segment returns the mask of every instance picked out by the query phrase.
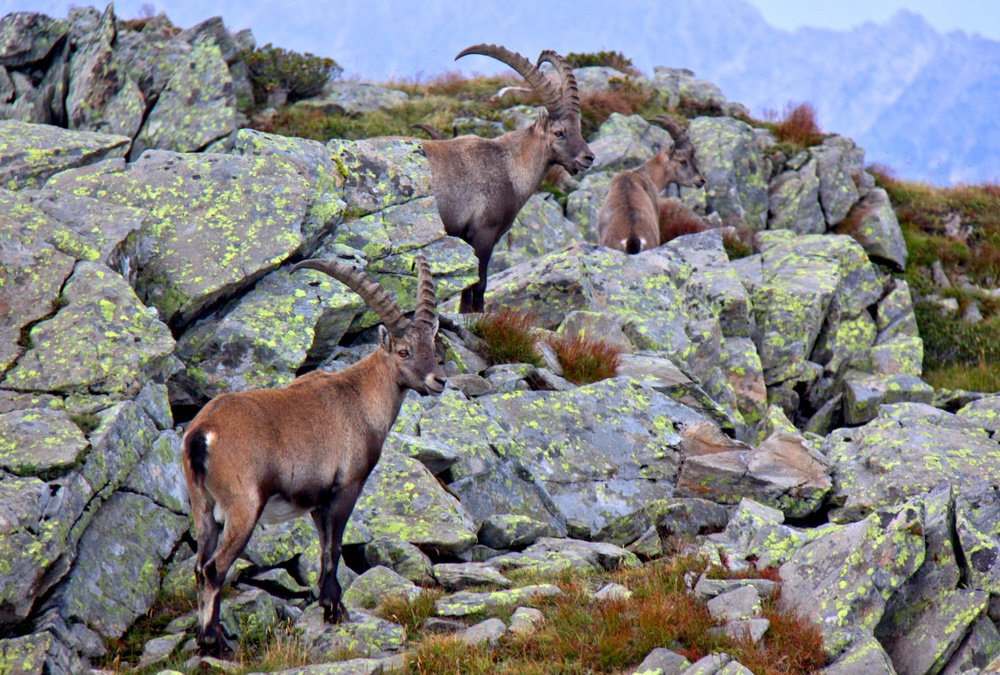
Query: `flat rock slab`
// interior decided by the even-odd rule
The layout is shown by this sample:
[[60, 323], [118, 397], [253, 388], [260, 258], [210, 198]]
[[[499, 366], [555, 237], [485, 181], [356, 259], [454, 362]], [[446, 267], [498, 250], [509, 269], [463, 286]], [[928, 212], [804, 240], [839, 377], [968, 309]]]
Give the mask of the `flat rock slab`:
[[29, 205], [15, 193], [0, 189], [0, 227], [8, 235], [0, 240], [0, 304], [0, 315], [0, 369], [6, 370], [25, 350], [22, 340], [22, 331], [52, 313], [65, 281], [74, 270], [74, 258], [61, 252], [47, 242], [38, 240], [34, 233], [35, 227], [51, 223], [51, 219]]
[[106, 171], [72, 171], [63, 173], [48, 185], [60, 193], [71, 193], [148, 211], [151, 215], [138, 235], [144, 255], [137, 263], [140, 269], [135, 287], [146, 302], [156, 307], [163, 319], [172, 327], [185, 325], [207, 305], [242, 290], [266, 272], [274, 269], [303, 243], [302, 223], [306, 212], [307, 183], [291, 160], [274, 156], [249, 157], [211, 154], [180, 154], [164, 151], [150, 151], [125, 168], [108, 167]]
[[136, 395], [144, 384], [170, 367], [174, 340], [169, 330], [139, 299], [121, 276], [96, 263], [80, 262], [61, 293], [66, 303], [51, 319], [35, 324], [30, 333], [32, 346], [2, 380], [4, 387], [21, 391], [104, 393], [123, 397]]
[[71, 131], [48, 125], [32, 124], [14, 120], [0, 120], [0, 187], [11, 189], [30, 187], [41, 187], [50, 176], [64, 170], [96, 163], [105, 159], [122, 158], [132, 141], [128, 137], [99, 133]]
[[532, 585], [530, 586], [486, 593], [480, 593], [465, 591], [441, 598], [435, 602], [435, 612], [438, 616], [457, 617], [467, 616], [494, 608], [515, 605], [522, 603], [534, 596], [551, 596], [558, 595], [562, 592], [556, 585]]
[[859, 428], [835, 430], [828, 438], [822, 449], [832, 464], [834, 485], [830, 499], [836, 507], [829, 516], [836, 522], [855, 520], [871, 512], [924, 492], [940, 484], [952, 485], [959, 489], [977, 487], [984, 477], [1000, 473], [1000, 446], [976, 423], [926, 405], [910, 403], [883, 406], [874, 420]]
[[571, 539], [561, 539], [544, 537], [522, 552], [506, 554], [492, 558], [487, 562], [501, 570], [514, 569], [527, 569], [543, 574], [557, 573], [568, 570], [587, 571], [611, 571], [624, 567], [636, 567], [641, 564], [637, 556], [621, 547], [606, 542], [590, 542]]
[[42, 409], [9, 412], [0, 416], [0, 468], [20, 476], [29, 476], [64, 470], [74, 465], [88, 445], [83, 434], [67, 413]]
[[302, 641], [311, 655], [317, 658], [329, 657], [340, 652], [350, 651], [355, 653], [369, 655], [400, 650], [405, 640], [405, 629], [398, 625], [358, 610], [351, 610], [349, 618], [334, 625], [326, 624], [323, 620], [323, 610], [318, 603], [308, 607], [295, 623], [295, 627], [302, 631]]
[[[369, 658], [355, 658], [342, 661], [312, 665], [278, 671], [267, 671], [272, 675], [378, 675], [384, 672], [382, 660]], [[265, 675], [262, 673], [253, 673], [250, 675]]]
[[474, 586], [490, 586], [500, 588], [507, 588], [511, 586], [511, 582], [496, 570], [494, 566], [484, 563], [441, 563], [433, 566], [434, 576], [443, 588], [449, 591], [459, 591]]

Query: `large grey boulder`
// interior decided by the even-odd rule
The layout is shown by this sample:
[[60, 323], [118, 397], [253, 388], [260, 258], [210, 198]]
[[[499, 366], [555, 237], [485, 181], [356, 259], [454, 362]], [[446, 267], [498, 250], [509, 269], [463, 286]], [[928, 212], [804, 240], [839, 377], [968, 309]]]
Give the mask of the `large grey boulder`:
[[0, 19], [0, 66], [11, 67], [20, 67], [42, 61], [65, 35], [68, 29], [68, 24], [65, 20], [53, 19], [43, 14], [32, 12], [13, 12]]
[[174, 514], [142, 496], [117, 491], [104, 504], [80, 540], [79, 551], [72, 570], [55, 592], [53, 601], [67, 619], [83, 622], [103, 636], [119, 638], [135, 619], [151, 607], [159, 592], [160, 580], [159, 570], [180, 537], [188, 528], [188, 517]]
[[354, 115], [399, 107], [409, 101], [409, 95], [402, 91], [360, 82], [338, 82], [328, 84], [324, 87], [322, 96], [297, 102], [296, 107], [319, 112], [325, 115]]
[[266, 276], [249, 292], [212, 315], [196, 322], [182, 335], [175, 353], [186, 369], [171, 380], [172, 398], [176, 403], [206, 401], [221, 393], [282, 386], [291, 382], [311, 351], [316, 350], [317, 360], [333, 351], [356, 317], [366, 306], [360, 297], [341, 283], [322, 273], [304, 270], [293, 276], [286, 270], [278, 270]]
[[673, 68], [661, 66], [654, 66], [654, 76], [650, 84], [653, 89], [657, 90], [668, 107], [676, 107], [683, 102], [688, 105], [705, 108], [717, 107], [721, 112], [726, 105], [727, 99], [715, 84], [694, 77], [695, 73], [688, 68]]
[[152, 446], [158, 435], [156, 427], [136, 403], [122, 402], [94, 416], [97, 427], [88, 436], [90, 448], [70, 472], [57, 474], [46, 481], [36, 477], [16, 477], [5, 472], [0, 473], [0, 512], [13, 514], [0, 522], [0, 557], [5, 563], [0, 572], [0, 626], [18, 623], [27, 618], [36, 600], [66, 575], [76, 555], [77, 544], [102, 504], [122, 483]]
[[61, 298], [66, 303], [52, 318], [34, 325], [30, 333], [32, 345], [6, 374], [2, 382], [5, 388], [23, 391], [44, 391], [68, 393], [108, 394], [121, 398], [134, 396], [149, 379], [162, 378], [172, 372], [174, 340], [166, 326], [157, 319], [154, 312], [142, 304], [122, 277], [102, 265], [80, 261], [62, 291]]
[[[863, 517], [874, 510], [888, 507], [911, 496], [920, 494], [938, 485], [951, 485], [958, 489], [977, 487], [984, 477], [1000, 470], [997, 442], [976, 424], [924, 404], [905, 403], [881, 406], [877, 418], [859, 428], [835, 430], [826, 440], [822, 449], [832, 463], [834, 485], [830, 499], [835, 508], [829, 516], [838, 523]], [[904, 446], [907, 452], [898, 452]]]
[[25, 350], [21, 332], [52, 313], [65, 281], [74, 270], [74, 259], [62, 253], [44, 241], [37, 241], [29, 226], [19, 233], [17, 229], [32, 221], [38, 224], [50, 222], [41, 212], [24, 207], [23, 201], [10, 193], [0, 190], [0, 224], [10, 236], [0, 239], [0, 279], [4, 280], [0, 288], [0, 304], [9, 309], [0, 314], [0, 368], [7, 369]]
[[766, 167], [750, 126], [742, 121], [727, 117], [700, 117], [691, 122], [686, 133], [695, 148], [698, 166], [706, 180], [706, 207], [708, 212], [717, 212], [726, 226], [749, 227], [756, 231], [766, 228], [769, 203]]
[[817, 162], [812, 157], [796, 170], [786, 170], [771, 182], [769, 188], [769, 204], [768, 229], [789, 229], [801, 234], [823, 234], [826, 230], [826, 222], [819, 200], [820, 181], [817, 172]]
[[50, 176], [64, 170], [96, 163], [102, 160], [123, 157], [129, 146], [130, 139], [124, 136], [91, 132], [74, 132], [47, 125], [31, 124], [13, 119], [0, 120], [0, 187], [11, 189], [27, 187], [41, 187]]
[[135, 162], [145, 150], [154, 148], [181, 152], [192, 152], [202, 150], [215, 141], [228, 135], [236, 129], [235, 99], [232, 76], [218, 46], [211, 41], [203, 40], [196, 43], [183, 61], [178, 64], [145, 121], [133, 144], [129, 157]]
[[613, 112], [598, 130], [593, 140], [588, 143], [595, 157], [591, 171], [619, 170], [635, 168], [650, 159], [661, 150], [673, 146], [673, 140], [668, 132], [660, 127], [650, 124], [638, 115], [624, 116]]
[[301, 642], [314, 659], [330, 659], [336, 654], [346, 652], [368, 656], [380, 655], [393, 652], [402, 648], [405, 638], [405, 631], [403, 627], [357, 609], [351, 610], [346, 620], [334, 625], [326, 624], [323, 620], [323, 610], [318, 603], [308, 607], [295, 623], [295, 628], [301, 632]]
[[[391, 206], [432, 195], [430, 166], [419, 141], [388, 138], [373, 138], [355, 141], [334, 138], [327, 144], [334, 162], [345, 179], [345, 201], [358, 216], [376, 212]], [[356, 246], [370, 256], [370, 252], [361, 246]]]
[[905, 241], [895, 213], [885, 190], [877, 188], [872, 190], [862, 199], [856, 203], [848, 217], [837, 226], [836, 232], [853, 236], [874, 260], [890, 263], [898, 270], [904, 269], [908, 254]]
[[73, 49], [69, 62], [68, 75], [69, 82], [65, 105], [68, 124], [70, 129], [105, 132], [133, 138], [140, 129], [146, 109], [146, 102], [137, 84], [127, 76], [114, 47], [117, 20], [113, 11], [113, 6], [109, 5], [101, 16], [94, 10], [84, 10], [76, 14], [70, 32]]
[[925, 560], [925, 544], [923, 534], [923, 510], [919, 498], [900, 505], [874, 512], [862, 521], [831, 528], [798, 550], [779, 569], [782, 581], [779, 608], [796, 612], [817, 624], [827, 637], [839, 629], [858, 626], [873, 630], [882, 617], [888, 598], [917, 571]]
[[567, 198], [566, 209], [566, 218], [578, 226], [583, 240], [592, 243], [598, 243], [598, 216], [610, 189], [610, 183], [616, 173], [612, 171], [603, 171], [597, 172], [590, 170], [580, 182], [580, 187], [569, 194]]
[[235, 134], [233, 153], [245, 156], [272, 156], [281, 161], [290, 161], [302, 172], [309, 185], [306, 216], [302, 226], [303, 232], [309, 236], [318, 238], [327, 234], [342, 221], [348, 204], [343, 200], [345, 180], [328, 147], [322, 143], [308, 139], [270, 134], [248, 129], [241, 129]]
[[138, 235], [141, 254], [136, 289], [145, 302], [157, 308], [163, 320], [172, 327], [183, 326], [210, 304], [249, 286], [266, 272], [274, 269], [303, 243], [302, 224], [306, 209], [306, 183], [294, 163], [273, 157], [247, 157], [211, 154], [182, 154], [152, 150], [127, 167], [108, 167], [104, 172], [66, 171], [49, 183], [59, 193], [73, 193], [113, 203], [147, 210], [151, 214]]
[[538, 193], [531, 196], [519, 212], [511, 229], [495, 247], [489, 270], [491, 275], [519, 262], [539, 256], [583, 240], [583, 236], [576, 224], [564, 216], [561, 208], [551, 195], [544, 193]]
[[835, 136], [824, 140], [822, 144], [810, 149], [811, 155], [816, 159], [819, 182], [819, 197], [828, 226], [836, 225], [847, 216], [853, 205], [858, 201], [859, 192], [852, 177], [852, 172], [861, 168], [864, 156], [864, 150], [857, 147], [851, 139]]
[[[458, 555], [471, 548], [477, 541], [476, 528], [471, 518], [458, 500], [444, 490], [427, 468], [419, 462], [403, 455], [391, 451], [384, 452], [361, 492], [345, 533], [345, 542], [366, 541], [379, 536], [391, 536], [442, 554]], [[371, 533], [366, 539], [363, 535], [364, 531]]]
[[669, 493], [681, 463], [675, 424], [701, 419], [698, 415], [658, 392], [642, 390], [623, 380], [615, 379], [600, 382], [567, 392], [518, 392], [482, 400], [489, 415], [508, 428], [514, 441], [505, 458], [523, 467], [546, 489], [562, 517], [595, 536], [612, 518], [628, 514], [647, 500], [657, 499]]

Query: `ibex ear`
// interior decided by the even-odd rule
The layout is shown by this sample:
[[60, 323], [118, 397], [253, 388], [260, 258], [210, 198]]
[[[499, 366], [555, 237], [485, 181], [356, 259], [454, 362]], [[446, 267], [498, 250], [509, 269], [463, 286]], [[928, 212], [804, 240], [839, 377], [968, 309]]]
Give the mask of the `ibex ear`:
[[379, 343], [380, 347], [391, 354], [393, 339], [391, 335], [384, 325], [379, 325], [378, 333]]
[[536, 124], [540, 130], [545, 130], [548, 126], [550, 122], [550, 116], [548, 110], [543, 107], [538, 109], [538, 114]]

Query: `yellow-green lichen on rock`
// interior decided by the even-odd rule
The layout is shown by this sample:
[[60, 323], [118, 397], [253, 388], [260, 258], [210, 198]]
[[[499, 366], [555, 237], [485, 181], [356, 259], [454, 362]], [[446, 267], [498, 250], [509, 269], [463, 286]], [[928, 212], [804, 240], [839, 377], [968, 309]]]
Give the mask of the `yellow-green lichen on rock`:
[[0, 120], [0, 187], [10, 189], [41, 187], [50, 176], [64, 170], [96, 163], [109, 158], [123, 157], [131, 142], [130, 137], [90, 132], [75, 132], [48, 125], [31, 124], [15, 120]]
[[88, 445], [83, 434], [66, 413], [43, 409], [32, 409], [0, 414], [0, 468], [20, 476], [29, 476], [64, 470], [74, 465]]
[[101, 265], [81, 261], [63, 289], [62, 298], [68, 303], [51, 318], [35, 325], [30, 334], [32, 347], [19, 359], [3, 380], [4, 387], [21, 391], [29, 391], [107, 393], [121, 397], [134, 396], [147, 380], [162, 373], [169, 367], [174, 341], [167, 327], [156, 318], [155, 312], [144, 306], [121, 276]]
[[881, 406], [875, 419], [858, 428], [835, 430], [826, 440], [822, 451], [832, 462], [834, 486], [830, 501], [836, 507], [830, 514], [831, 521], [842, 522], [858, 519], [877, 509], [886, 508], [912, 496], [920, 494], [939, 484], [949, 484], [959, 489], [978, 486], [983, 476], [994, 475], [1000, 468], [1000, 456], [997, 442], [975, 423], [923, 404], [902, 403]]
[[212, 302], [236, 293], [267, 271], [275, 268], [305, 241], [301, 228], [306, 209], [306, 182], [291, 161], [273, 157], [246, 157], [214, 154], [186, 155], [163, 151], [150, 151], [124, 169], [101, 172], [76, 171], [64, 172], [48, 183], [57, 193], [70, 193], [145, 210], [150, 214], [142, 228], [134, 235], [143, 254], [136, 262], [140, 266], [135, 288], [144, 301], [156, 308], [167, 325], [183, 326]]

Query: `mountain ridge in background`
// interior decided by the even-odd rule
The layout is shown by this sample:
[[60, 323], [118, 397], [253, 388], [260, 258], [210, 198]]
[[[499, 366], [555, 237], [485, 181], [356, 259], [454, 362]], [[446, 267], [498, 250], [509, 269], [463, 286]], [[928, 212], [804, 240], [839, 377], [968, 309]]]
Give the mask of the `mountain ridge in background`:
[[[718, 84], [729, 99], [743, 103], [756, 113], [768, 108], [780, 110], [790, 101], [814, 103], [824, 130], [852, 137], [867, 149], [869, 161], [886, 164], [902, 177], [942, 184], [1000, 180], [1000, 80], [1000, 42], [959, 31], [940, 33], [919, 15], [902, 9], [884, 23], [866, 22], [846, 31], [806, 28], [788, 31], [770, 26], [757, 9], [743, 0], [636, 0], [613, 12], [595, 0], [547, 3], [544, 12], [515, 4], [502, 10], [489, 5], [471, 7], [457, 0], [445, 0], [400, 22], [389, 2], [376, 0], [365, 9], [345, 8], [330, 33], [332, 53], [348, 70], [375, 79], [393, 76], [425, 77], [451, 69], [492, 72], [501, 68], [485, 58], [466, 58], [455, 64], [452, 57], [465, 47], [483, 41], [501, 43], [532, 58], [543, 48], [571, 51], [621, 50], [641, 70], [650, 75], [654, 65], [691, 68], [701, 78]], [[393, 48], [361, 52], [353, 40], [371, 30], [381, 34]]]

